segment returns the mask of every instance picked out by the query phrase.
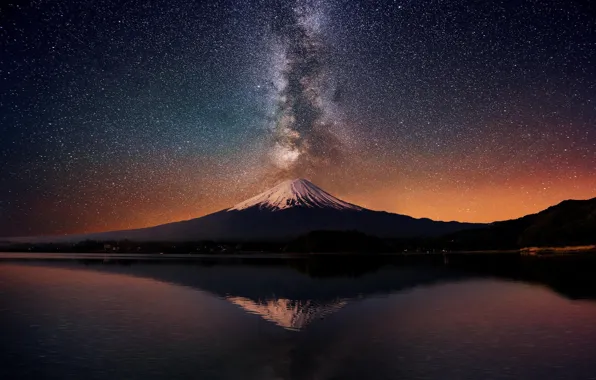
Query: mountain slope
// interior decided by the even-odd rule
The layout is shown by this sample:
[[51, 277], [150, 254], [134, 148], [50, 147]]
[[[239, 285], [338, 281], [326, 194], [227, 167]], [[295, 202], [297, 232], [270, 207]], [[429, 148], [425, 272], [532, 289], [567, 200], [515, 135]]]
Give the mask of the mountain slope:
[[60, 238], [37, 239], [37, 241], [77, 241], [90, 239], [101, 241], [116, 240], [155, 241], [188, 241], [211, 240], [244, 241], [289, 240], [312, 231], [321, 230], [339, 231], [354, 230], [381, 237], [418, 237], [437, 236], [482, 225], [453, 222], [438, 222], [427, 219], [417, 219], [403, 215], [368, 210], [336, 198], [304, 179], [291, 180], [286, 181], [275, 187], [233, 207], [198, 218], [146, 228], [81, 235], [73, 235]]
[[525, 216], [518, 219], [493, 223], [483, 228], [467, 231], [458, 232], [445, 238], [452, 248], [459, 249], [493, 249], [520, 248], [532, 246], [571, 246], [596, 244], [596, 198], [586, 200], [568, 200], [535, 214]]
[[429, 219], [416, 219], [408, 216], [368, 210], [357, 211], [353, 210], [317, 209], [294, 207], [274, 212], [253, 207], [242, 210], [224, 210], [195, 219], [147, 228], [76, 236], [76, 240], [88, 239], [95, 240], [121, 240], [125, 239], [143, 241], [235, 240], [247, 241], [252, 240], [288, 240], [316, 230], [335, 230], [339, 231], [354, 230], [381, 237], [397, 237], [438, 236], [468, 228], [474, 228], [478, 225], [455, 222], [436, 222]]

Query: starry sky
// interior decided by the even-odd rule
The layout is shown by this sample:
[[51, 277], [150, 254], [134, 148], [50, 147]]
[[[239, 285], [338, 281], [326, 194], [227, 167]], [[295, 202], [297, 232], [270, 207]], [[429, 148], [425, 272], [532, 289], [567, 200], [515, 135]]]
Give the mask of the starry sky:
[[546, 208], [565, 199], [596, 198], [596, 6], [588, 1], [306, 0], [267, 1], [97, 0], [65, 1], [5, 1], [0, 7], [0, 236], [78, 233], [140, 227], [196, 217], [228, 207], [287, 178], [305, 177], [337, 197], [368, 208], [442, 220], [485, 222], [514, 218]]

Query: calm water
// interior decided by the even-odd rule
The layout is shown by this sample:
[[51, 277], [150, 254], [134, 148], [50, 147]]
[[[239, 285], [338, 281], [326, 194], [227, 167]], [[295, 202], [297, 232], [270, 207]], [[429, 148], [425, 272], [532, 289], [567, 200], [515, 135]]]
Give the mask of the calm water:
[[575, 276], [559, 277], [560, 267], [490, 271], [439, 265], [421, 265], [352, 263], [331, 269], [330, 262], [293, 261], [242, 263], [164, 263], [130, 262], [111, 264], [89, 261], [52, 262], [0, 260], [0, 379], [364, 379], [596, 379], [596, 304], [593, 284]]

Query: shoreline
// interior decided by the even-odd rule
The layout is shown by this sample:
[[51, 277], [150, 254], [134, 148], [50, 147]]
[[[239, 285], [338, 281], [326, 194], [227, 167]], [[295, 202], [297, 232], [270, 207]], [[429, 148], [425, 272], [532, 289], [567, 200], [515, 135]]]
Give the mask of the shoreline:
[[589, 254], [596, 254], [596, 244], [586, 246], [558, 247], [531, 247], [509, 250], [476, 250], [433, 252], [388, 252], [382, 253], [330, 252], [316, 252], [312, 253], [298, 252], [253, 252], [249, 251], [230, 253], [136, 253], [100, 252], [6, 252], [0, 251], [0, 261], [5, 260], [99, 260], [107, 261], [116, 260], [150, 260], [155, 261], [217, 259], [303, 259], [315, 257], [334, 257], [332, 256], [369, 258], [376, 257], [429, 257], [471, 255], [485, 256], [510, 255], [541, 257], [548, 257]]

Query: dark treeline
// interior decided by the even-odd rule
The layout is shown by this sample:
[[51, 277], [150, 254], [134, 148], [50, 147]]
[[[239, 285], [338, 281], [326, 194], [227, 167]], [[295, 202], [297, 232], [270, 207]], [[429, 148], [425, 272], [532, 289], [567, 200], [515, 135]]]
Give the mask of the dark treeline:
[[229, 241], [162, 242], [141, 242], [128, 240], [116, 241], [101, 241], [89, 240], [73, 243], [28, 243], [4, 244], [0, 250], [16, 252], [102, 253], [150, 253], [177, 254], [186, 253], [209, 254], [244, 253], [336, 253], [398, 253], [421, 252], [425, 253], [440, 252], [444, 249], [444, 245], [433, 239], [383, 239], [356, 231], [314, 231], [295, 239], [287, 241], [253, 241], [249, 242]]
[[86, 240], [81, 242], [71, 243], [24, 243], [6, 244], [0, 246], [0, 250], [14, 252], [49, 252], [72, 253], [191, 253], [227, 253], [243, 251], [248, 252], [282, 252], [286, 244], [277, 242], [222, 242], [210, 241], [182, 242], [140, 242], [128, 240], [116, 241], [104, 241]]
[[596, 234], [583, 234], [587, 237], [580, 239], [561, 239], [557, 236], [539, 235], [548, 237], [548, 239], [520, 239], [517, 226], [519, 221], [494, 224], [484, 229], [464, 231], [443, 237], [399, 239], [380, 238], [357, 231], [314, 231], [289, 241], [253, 241], [249, 242], [235, 241], [153, 242], [142, 242], [126, 240], [120, 241], [101, 241], [87, 240], [75, 243], [0, 243], [0, 250], [16, 252], [113, 253], [177, 253], [216, 254], [261, 252], [274, 253], [401, 253], [439, 253], [463, 251], [494, 250], [517, 250], [526, 247], [535, 247], [596, 244]]

